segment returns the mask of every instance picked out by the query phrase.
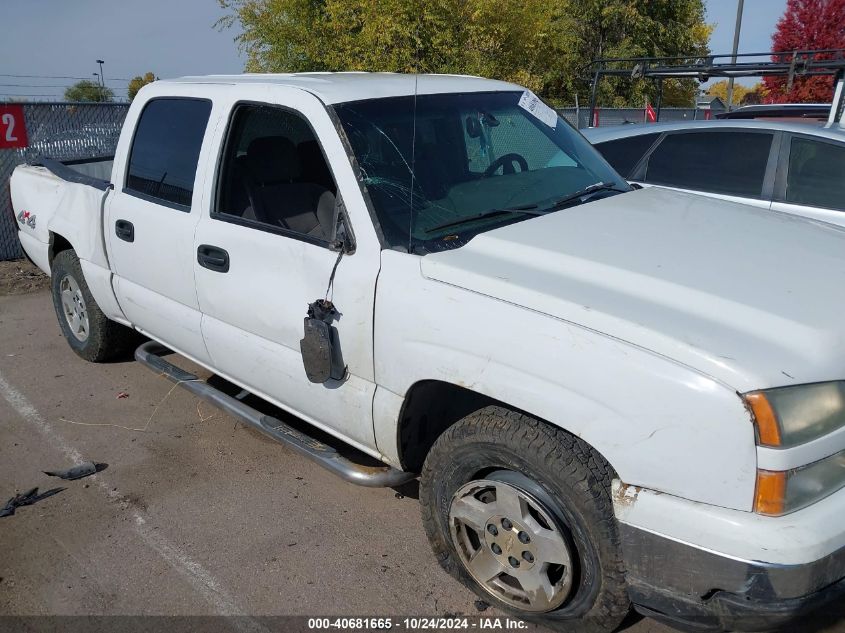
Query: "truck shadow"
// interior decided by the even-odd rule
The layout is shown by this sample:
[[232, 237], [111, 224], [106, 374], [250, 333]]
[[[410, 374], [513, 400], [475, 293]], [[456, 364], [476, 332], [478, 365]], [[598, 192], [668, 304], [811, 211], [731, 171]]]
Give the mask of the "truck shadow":
[[[349, 445], [320, 429], [251, 393], [243, 391], [240, 387], [217, 375], [212, 375], [205, 381], [211, 386], [226, 394], [239, 400], [262, 414], [273, 417], [316, 440], [333, 448], [344, 457], [358, 464], [375, 467], [383, 466], [383, 463], [361, 451]], [[258, 430], [254, 432], [267, 440]], [[268, 439], [268, 441], [276, 443], [273, 439]]]
[[[383, 466], [383, 463], [314, 426], [292, 414], [250, 393], [245, 394], [238, 386], [217, 375], [213, 375], [206, 380], [209, 385], [232, 397], [236, 397], [243, 402], [261, 413], [278, 419], [299, 431], [335, 449], [344, 457], [358, 464], [375, 467]], [[415, 479], [403, 484], [392, 487], [398, 499], [408, 498], [415, 500], [419, 499], [419, 481]], [[276, 442], [258, 431], [246, 426], [252, 433], [266, 441]]]

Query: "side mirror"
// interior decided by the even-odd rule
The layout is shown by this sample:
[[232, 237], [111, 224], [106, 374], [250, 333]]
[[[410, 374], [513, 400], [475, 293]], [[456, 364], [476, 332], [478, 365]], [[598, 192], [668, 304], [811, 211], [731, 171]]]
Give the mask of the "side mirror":
[[324, 300], [319, 300], [309, 305], [308, 315], [304, 320], [304, 336], [300, 343], [300, 348], [307, 377], [312, 383], [324, 383], [330, 380], [342, 380], [346, 374], [346, 368], [341, 351], [338, 330], [330, 324], [337, 316], [337, 312], [331, 302]]

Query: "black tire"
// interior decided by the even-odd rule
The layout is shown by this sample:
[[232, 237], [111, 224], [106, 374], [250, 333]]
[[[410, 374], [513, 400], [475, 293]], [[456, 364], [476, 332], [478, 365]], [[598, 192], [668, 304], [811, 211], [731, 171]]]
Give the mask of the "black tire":
[[[442, 567], [487, 602], [522, 619], [562, 631], [607, 632], [616, 629], [630, 610], [617, 527], [613, 512], [610, 490], [613, 471], [604, 459], [583, 441], [559, 429], [523, 414], [492, 406], [469, 415], [445, 431], [438, 439], [427, 456], [421, 475], [420, 500], [424, 526], [431, 545]], [[464, 565], [452, 537], [449, 514], [454, 494], [472, 480], [503, 481], [539, 500], [551, 514], [572, 549], [573, 577], [571, 588], [564, 602], [552, 610], [540, 613], [514, 608], [477, 583]]]
[[[140, 336], [133, 330], [110, 320], [103, 314], [90, 292], [82, 271], [78, 257], [73, 250], [66, 250], [57, 254], [51, 265], [51, 289], [54, 306], [62, 333], [70, 346], [78, 356], [91, 362], [103, 362], [127, 353], [133, 346], [139, 342]], [[81, 293], [87, 318], [87, 332], [75, 334], [65, 313], [62, 301], [62, 285], [68, 277]]]

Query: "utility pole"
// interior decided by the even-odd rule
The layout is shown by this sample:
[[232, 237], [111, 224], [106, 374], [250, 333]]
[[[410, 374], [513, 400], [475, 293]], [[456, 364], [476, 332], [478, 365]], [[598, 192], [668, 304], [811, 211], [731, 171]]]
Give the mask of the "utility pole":
[[[738, 0], [737, 7], [737, 11], [733, 43], [732, 56], [732, 63], [736, 63], [741, 26], [744, 4], [744, 0]], [[734, 85], [734, 77], [732, 76], [728, 78], [727, 99], [727, 107], [729, 111], [732, 106], [733, 91]]]
[[[98, 59], [97, 58], [96, 63], [99, 64], [100, 69], [99, 78], [102, 86], [104, 87], [104, 81], [103, 68], [104, 60]], [[736, 50], [733, 51], [736, 52]]]

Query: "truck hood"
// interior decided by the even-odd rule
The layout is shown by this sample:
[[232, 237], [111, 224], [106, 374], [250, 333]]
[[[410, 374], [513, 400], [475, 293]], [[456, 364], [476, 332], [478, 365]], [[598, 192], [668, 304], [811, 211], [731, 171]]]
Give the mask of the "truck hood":
[[[670, 190], [648, 188], [595, 201], [480, 234], [460, 249], [423, 256], [420, 269], [426, 278], [464, 288], [610, 336], [684, 364], [742, 392], [760, 388], [845, 378], [845, 229], [814, 220]], [[489, 315], [488, 326], [494, 327], [495, 315]]]

